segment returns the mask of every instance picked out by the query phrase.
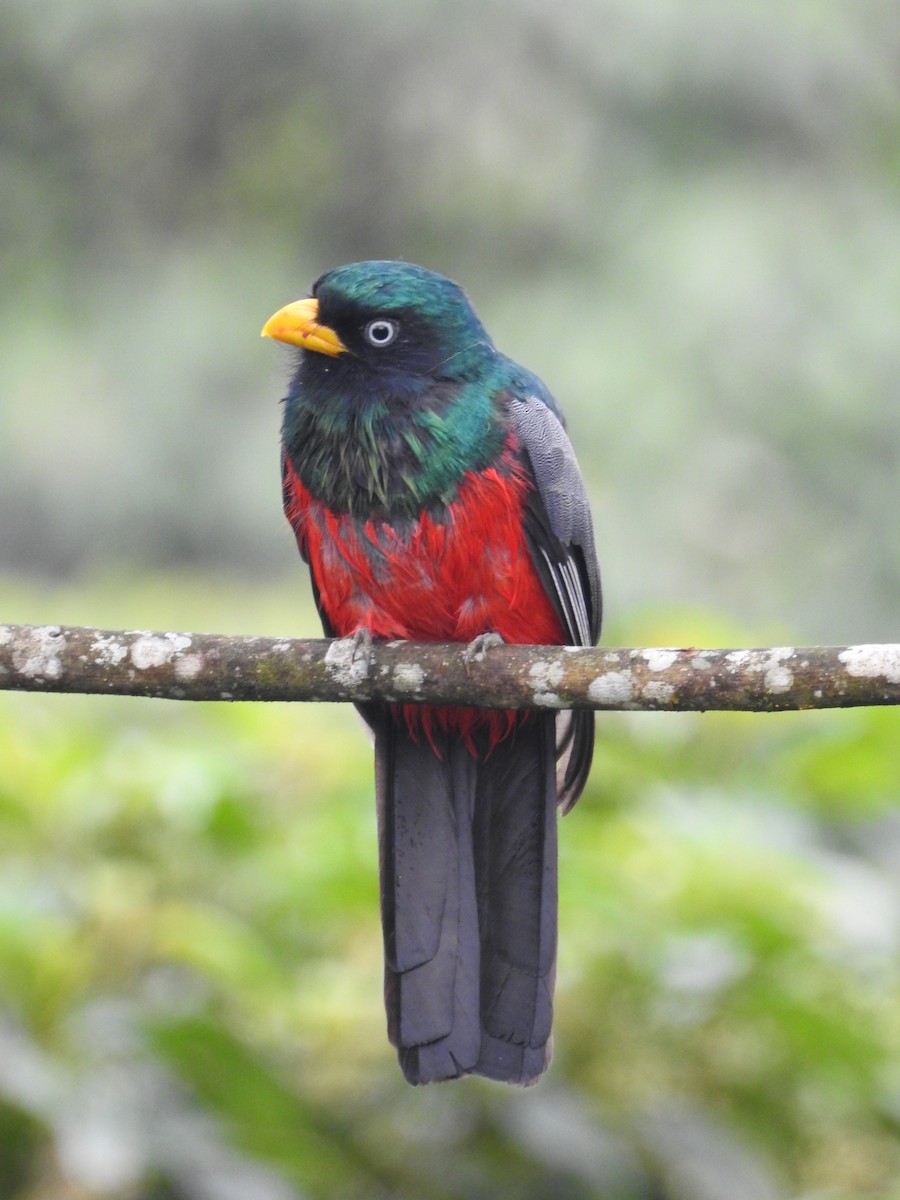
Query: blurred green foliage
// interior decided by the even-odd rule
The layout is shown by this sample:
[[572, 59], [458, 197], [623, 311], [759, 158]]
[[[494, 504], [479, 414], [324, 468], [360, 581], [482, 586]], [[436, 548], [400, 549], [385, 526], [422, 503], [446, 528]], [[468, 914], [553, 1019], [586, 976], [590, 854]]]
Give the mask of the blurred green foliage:
[[[317, 623], [279, 502], [277, 401], [288, 366], [255, 338], [264, 319], [330, 265], [363, 257], [408, 257], [461, 280], [500, 346], [544, 377], [565, 408], [594, 500], [613, 644], [711, 645], [895, 640], [900, 553], [896, 514], [900, 287], [900, 9], [894, 1], [569, 0], [549, 7], [524, 0], [303, 0], [42, 0], [5, 0], [0, 26], [0, 620], [267, 634], [316, 634]], [[384, 1032], [371, 770], [364, 734], [349, 709], [314, 706], [191, 706], [136, 700], [0, 694], [0, 1200], [294, 1200], [301, 1197], [488, 1197], [629, 1200], [900, 1200], [898, 713], [733, 716], [605, 715], [590, 789], [563, 829], [556, 1063], [540, 1087], [521, 1094], [478, 1081], [414, 1092], [403, 1084]]]
[[[350, 708], [306, 705], [191, 705], [126, 699], [0, 694], [0, 1171], [10, 1200], [127, 1200], [325, 1197], [618, 1197], [622, 1200], [757, 1200], [792, 1195], [849, 1198], [892, 1195], [900, 1169], [899, 823], [896, 811], [896, 718], [883, 710], [770, 716], [605, 714], [590, 789], [561, 829], [561, 921], [555, 1061], [546, 1081], [523, 1093], [479, 1080], [415, 1091], [403, 1083], [384, 1030], [370, 750]], [[115, 590], [126, 617], [208, 614], [218, 628], [286, 632], [309, 608], [288, 591], [267, 593], [250, 619], [251, 591], [211, 578], [176, 575]], [[31, 594], [21, 585], [0, 594], [10, 618], [105, 614], [110, 588]], [[696, 644], [720, 640], [721, 622], [697, 612], [689, 616]], [[617, 641], [645, 643], [659, 617], [619, 625]]]

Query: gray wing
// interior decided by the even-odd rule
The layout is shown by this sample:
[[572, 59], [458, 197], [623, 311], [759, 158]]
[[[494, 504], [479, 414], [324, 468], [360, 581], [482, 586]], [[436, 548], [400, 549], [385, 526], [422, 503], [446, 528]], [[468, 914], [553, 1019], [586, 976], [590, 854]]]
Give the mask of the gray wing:
[[[525, 533], [533, 563], [559, 615], [571, 645], [593, 646], [599, 637], [602, 612], [602, 596], [591, 514], [585, 486], [562, 419], [537, 394], [509, 400], [511, 420], [534, 485], [527, 499], [525, 511]], [[565, 723], [561, 720], [558, 753], [562, 761], [562, 777], [559, 784], [559, 802], [564, 812], [573, 806], [584, 786], [590, 769], [594, 740], [594, 712], [586, 709], [568, 713]]]
[[586, 491], [574, 452], [561, 418], [537, 396], [511, 400], [509, 409], [515, 431], [531, 472], [534, 487], [529, 497], [526, 515], [526, 536], [535, 565], [574, 645], [594, 645], [599, 635], [602, 611], [601, 586], [594, 542], [592, 518]]

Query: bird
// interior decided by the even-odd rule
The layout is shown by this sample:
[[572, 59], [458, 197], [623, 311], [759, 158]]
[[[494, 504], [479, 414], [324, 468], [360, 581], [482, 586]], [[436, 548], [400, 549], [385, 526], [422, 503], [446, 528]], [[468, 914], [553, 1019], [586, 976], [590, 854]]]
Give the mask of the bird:
[[[541, 379], [497, 350], [460, 285], [412, 263], [374, 260], [340, 265], [319, 277], [308, 296], [276, 311], [261, 334], [299, 350], [284, 403], [281, 460], [284, 509], [310, 576], [325, 636], [355, 639], [363, 654], [378, 639], [462, 643], [475, 658], [492, 653], [494, 643], [589, 646], [599, 640], [601, 591], [589, 501], [561, 411]], [[387, 1030], [407, 1082], [421, 1084], [474, 1075], [521, 1086], [536, 1082], [550, 1064], [557, 935], [557, 808], [568, 812], [586, 784], [594, 747], [593, 711], [496, 711], [469, 707], [368, 702], [358, 705], [374, 741]], [[532, 337], [559, 343], [536, 305]]]

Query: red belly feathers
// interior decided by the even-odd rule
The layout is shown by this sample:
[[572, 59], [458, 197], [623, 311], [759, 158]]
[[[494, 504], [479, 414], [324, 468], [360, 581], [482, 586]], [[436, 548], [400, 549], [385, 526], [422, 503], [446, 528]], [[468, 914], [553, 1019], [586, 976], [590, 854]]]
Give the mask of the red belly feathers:
[[[524, 644], [562, 644], [565, 638], [561, 623], [531, 562], [523, 530], [522, 507], [530, 484], [508, 449], [500, 468], [466, 474], [447, 513], [441, 521], [424, 514], [397, 532], [388, 520], [363, 521], [346, 514], [335, 514], [307, 491], [288, 460], [286, 467], [285, 509], [302, 553], [309, 562], [323, 610], [338, 636], [348, 636], [365, 627], [374, 638], [467, 643], [484, 632], [497, 632], [506, 642]], [[433, 709], [408, 704], [403, 710], [407, 722], [428, 734], [434, 722], [468, 736], [474, 727], [489, 724], [492, 744], [513, 726], [517, 714], [465, 709]]]

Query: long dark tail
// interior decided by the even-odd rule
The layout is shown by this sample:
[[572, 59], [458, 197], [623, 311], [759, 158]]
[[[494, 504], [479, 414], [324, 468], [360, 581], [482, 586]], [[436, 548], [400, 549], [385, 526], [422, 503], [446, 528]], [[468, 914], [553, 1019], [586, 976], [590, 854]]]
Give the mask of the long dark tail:
[[554, 715], [539, 712], [486, 754], [473, 755], [457, 737], [438, 733], [434, 747], [423, 737], [417, 740], [387, 714], [376, 725], [376, 765], [388, 1031], [407, 1081], [418, 1084], [474, 1073], [517, 1084], [532, 1083], [549, 1065], [556, 944], [557, 869]]

